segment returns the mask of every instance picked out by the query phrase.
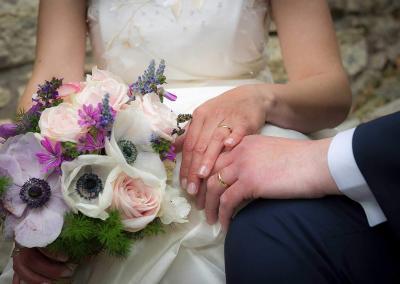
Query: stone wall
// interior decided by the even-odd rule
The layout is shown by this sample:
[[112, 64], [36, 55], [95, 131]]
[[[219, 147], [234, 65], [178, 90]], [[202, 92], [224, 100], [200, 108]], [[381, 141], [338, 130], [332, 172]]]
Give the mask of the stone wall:
[[[344, 65], [351, 79], [354, 101], [354, 106], [350, 119], [353, 124], [384, 114], [389, 111], [400, 110], [400, 1], [384, 0], [329, 0], [341, 49]], [[36, 21], [38, 0], [4, 0], [0, 4], [0, 121], [14, 116], [18, 98], [23, 93], [24, 87], [31, 74], [35, 45]], [[270, 65], [276, 81], [281, 82], [286, 80], [286, 76], [283, 66], [277, 37], [273, 35], [268, 45], [271, 60]]]

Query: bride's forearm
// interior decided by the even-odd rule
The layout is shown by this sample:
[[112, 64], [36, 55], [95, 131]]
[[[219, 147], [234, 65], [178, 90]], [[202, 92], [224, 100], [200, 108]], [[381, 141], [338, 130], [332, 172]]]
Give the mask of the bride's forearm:
[[288, 128], [307, 133], [335, 126], [342, 122], [346, 117], [349, 111], [351, 104], [351, 92], [347, 78], [344, 72], [334, 72], [330, 73], [316, 75], [304, 79], [290, 82], [286, 84], [261, 84], [256, 86], [258, 92], [267, 97], [271, 102], [266, 111], [266, 118], [267, 122], [281, 127]]
[[18, 108], [28, 109], [31, 104], [31, 96], [37, 90], [37, 86], [45, 81], [55, 77], [64, 78], [64, 81], [80, 81], [83, 77], [83, 72], [85, 52], [86, 32], [86, 0], [75, 1], [65, 0], [41, 0], [39, 8], [37, 40], [36, 56], [33, 73], [20, 100]]

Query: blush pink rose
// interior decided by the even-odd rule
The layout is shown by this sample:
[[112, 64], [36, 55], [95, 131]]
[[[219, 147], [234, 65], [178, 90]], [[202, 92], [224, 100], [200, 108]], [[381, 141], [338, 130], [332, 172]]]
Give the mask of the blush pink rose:
[[62, 103], [55, 107], [48, 108], [43, 111], [40, 118], [39, 123], [39, 127], [41, 131], [41, 135], [49, 138], [56, 141], [64, 141], [77, 142], [79, 136], [83, 131], [81, 127], [79, 126], [78, 121], [79, 118], [77, 109], [72, 105], [68, 103]]
[[121, 213], [121, 217], [126, 230], [128, 231], [135, 232], [140, 230], [146, 227], [146, 225], [153, 221], [156, 217], [160, 209], [161, 200], [161, 196], [159, 192], [145, 184], [140, 178], [133, 178], [121, 171], [113, 183], [113, 198], [111, 208], [117, 210]]
[[161, 137], [170, 141], [174, 138], [171, 136], [172, 130], [176, 127], [177, 121], [177, 117], [175, 113], [171, 111], [171, 109], [163, 103], [161, 103], [159, 97], [155, 94], [148, 94], [142, 97], [142, 107], [143, 111], [148, 118], [151, 123], [154, 132]]
[[79, 105], [90, 105], [97, 106], [98, 103], [101, 103], [105, 95], [108, 94], [109, 98], [110, 105], [114, 110], [119, 111], [123, 105], [127, 103], [129, 99], [128, 92], [128, 86], [119, 78], [115, 76], [111, 73], [103, 70], [99, 70], [95, 66], [92, 71], [92, 75], [87, 76], [86, 84], [82, 91], [75, 95], [75, 103]]
[[71, 83], [66, 83], [64, 84], [57, 90], [59, 95], [63, 100], [64, 102], [68, 102], [71, 103], [72, 101], [72, 97], [76, 94], [82, 90], [83, 86], [84, 85], [79, 82], [69, 82]]

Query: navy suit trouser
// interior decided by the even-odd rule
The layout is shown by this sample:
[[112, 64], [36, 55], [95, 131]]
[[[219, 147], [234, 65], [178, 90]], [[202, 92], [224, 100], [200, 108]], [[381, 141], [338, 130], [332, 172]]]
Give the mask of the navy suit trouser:
[[237, 283], [294, 283], [298, 284], [305, 283], [400, 283], [400, 260], [399, 246], [400, 240], [396, 240], [385, 223], [374, 227], [369, 227], [365, 214], [360, 205], [343, 196], [318, 199], [302, 200], [256, 200], [249, 204], [236, 215], [232, 221], [226, 239], [225, 248], [226, 275], [228, 284]]

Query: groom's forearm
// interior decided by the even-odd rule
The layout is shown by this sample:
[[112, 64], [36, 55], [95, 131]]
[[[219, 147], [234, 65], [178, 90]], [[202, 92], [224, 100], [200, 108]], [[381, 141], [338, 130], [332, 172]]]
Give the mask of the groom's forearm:
[[256, 85], [258, 92], [270, 97], [273, 102], [267, 112], [267, 122], [282, 127], [296, 130], [304, 133], [308, 133], [335, 126], [342, 122], [346, 117], [351, 105], [351, 91], [345, 74], [339, 70], [329, 73], [325, 73], [313, 76], [300, 80], [292, 81], [286, 84], [264, 84]]

